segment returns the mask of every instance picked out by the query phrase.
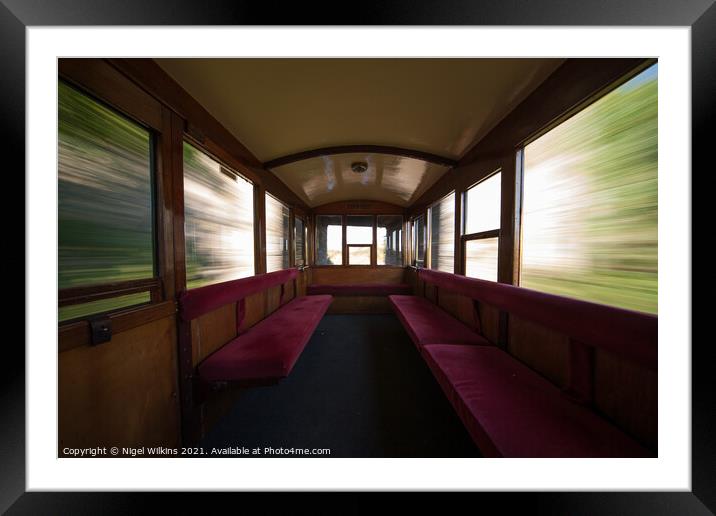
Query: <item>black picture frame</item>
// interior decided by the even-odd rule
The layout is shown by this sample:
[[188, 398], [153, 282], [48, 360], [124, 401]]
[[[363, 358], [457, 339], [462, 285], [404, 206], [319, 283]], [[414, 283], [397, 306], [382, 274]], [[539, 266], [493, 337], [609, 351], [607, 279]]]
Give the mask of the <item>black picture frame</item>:
[[[286, 24], [333, 25], [530, 25], [691, 26], [692, 60], [692, 169], [707, 173], [713, 168], [709, 124], [716, 120], [714, 109], [716, 86], [716, 10], [713, 0], [655, 1], [595, 0], [575, 2], [518, 0], [480, 3], [467, 0], [373, 2], [361, 2], [359, 6], [344, 10], [314, 2], [307, 4], [214, 0], [209, 8], [206, 2], [77, 0], [0, 0], [0, 57], [4, 71], [0, 76], [1, 127], [7, 177], [18, 181], [17, 191], [25, 191], [19, 170], [25, 170], [25, 31], [28, 26], [51, 25], [282, 25]], [[565, 514], [708, 514], [716, 511], [716, 440], [713, 428], [716, 403], [713, 363], [709, 356], [710, 338], [692, 341], [692, 488], [691, 492], [527, 493], [479, 493], [480, 508], [494, 507], [502, 511], [518, 508], [538, 513]], [[183, 495], [165, 494], [157, 495], [118, 493], [25, 493], [25, 354], [15, 339], [7, 339], [3, 357], [5, 361], [0, 402], [0, 510], [13, 514], [78, 514], [147, 512], [147, 496], [161, 496], [167, 512], [173, 506], [191, 509]], [[17, 207], [7, 202], [3, 219], [9, 226], [17, 217]], [[21, 265], [19, 252], [7, 264], [15, 270], [24, 269], [26, 277], [33, 271], [25, 269], [24, 252]], [[278, 511], [287, 499], [276, 495], [268, 509]], [[358, 512], [361, 506], [348, 504], [341, 498], [336, 502], [348, 512]], [[704, 220], [692, 216], [694, 226]], [[695, 260], [692, 270], [700, 270]]]

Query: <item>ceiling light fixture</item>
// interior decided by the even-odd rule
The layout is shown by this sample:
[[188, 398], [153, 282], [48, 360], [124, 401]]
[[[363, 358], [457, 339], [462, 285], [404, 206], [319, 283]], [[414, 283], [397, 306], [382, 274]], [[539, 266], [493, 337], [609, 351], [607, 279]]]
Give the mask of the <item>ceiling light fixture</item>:
[[353, 172], [358, 173], [360, 174], [365, 172], [368, 168], [368, 164], [365, 162], [355, 162], [351, 164], [351, 168]]

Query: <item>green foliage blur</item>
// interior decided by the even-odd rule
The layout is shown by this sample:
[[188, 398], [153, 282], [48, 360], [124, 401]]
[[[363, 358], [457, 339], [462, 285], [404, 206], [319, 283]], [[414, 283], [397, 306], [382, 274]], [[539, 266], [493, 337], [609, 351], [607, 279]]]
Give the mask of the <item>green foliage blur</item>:
[[657, 64], [638, 75], [535, 141], [525, 148], [521, 285], [529, 288], [650, 313], [657, 313], [658, 303], [658, 153]]
[[[148, 131], [61, 81], [59, 85], [58, 192], [58, 289], [153, 277], [154, 272], [151, 162], [151, 139]], [[144, 302], [143, 294], [60, 308], [59, 321]]]

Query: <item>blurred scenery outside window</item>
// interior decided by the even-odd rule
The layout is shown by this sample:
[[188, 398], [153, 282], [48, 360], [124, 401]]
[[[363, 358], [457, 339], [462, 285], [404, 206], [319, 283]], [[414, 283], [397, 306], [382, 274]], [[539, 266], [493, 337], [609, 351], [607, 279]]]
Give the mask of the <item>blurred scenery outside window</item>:
[[401, 215], [377, 215], [377, 265], [403, 266], [403, 256], [402, 245], [403, 219]]
[[290, 265], [289, 248], [289, 219], [290, 215], [289, 208], [279, 201], [267, 193], [265, 198], [266, 220], [266, 250], [267, 272], [271, 272], [284, 269], [288, 269]]
[[371, 252], [373, 241], [373, 216], [369, 215], [348, 215], [346, 223], [346, 239], [348, 246], [348, 265], [371, 265]]
[[[497, 172], [488, 178], [475, 185], [466, 191], [464, 212], [465, 216], [465, 234], [468, 235], [500, 230], [501, 201], [501, 173]], [[465, 240], [465, 276], [493, 281], [497, 281], [498, 251], [498, 238], [492, 234], [488, 233], [480, 237]]]
[[523, 216], [520, 284], [527, 288], [650, 313], [657, 313], [658, 245], [657, 235], [658, 207], [657, 171], [657, 65], [653, 65], [524, 148]]
[[253, 185], [242, 177], [227, 169], [203, 152], [188, 143], [184, 143], [183, 151], [184, 163], [184, 192], [186, 269], [188, 289], [254, 275]]
[[316, 215], [316, 261], [317, 265], [342, 265], [342, 216], [338, 215]]
[[[151, 148], [152, 140], [149, 131], [61, 81], [58, 87], [58, 289], [152, 278], [154, 275]], [[59, 322], [148, 302], [150, 298], [148, 291], [59, 308]]]
[[371, 261], [371, 246], [367, 245], [355, 245], [351, 246], [348, 246], [348, 265], [370, 265]]
[[453, 273], [454, 271], [454, 246], [455, 224], [455, 195], [454, 192], [432, 206], [429, 211], [430, 215], [430, 269]]
[[422, 215], [413, 220], [412, 225], [412, 236], [413, 258], [413, 265], [420, 267], [425, 267], [425, 255], [427, 234], [425, 221], [425, 217]]
[[466, 191], [465, 198], [465, 227], [464, 234], [470, 234], [499, 229], [500, 228], [501, 198], [501, 173], [497, 172], [486, 179], [475, 185]]
[[497, 281], [498, 253], [498, 237], [469, 240], [465, 241], [465, 276], [492, 281]]
[[294, 242], [295, 248], [295, 266], [301, 266], [305, 265], [306, 253], [305, 255], [306, 247], [306, 228], [303, 219], [296, 217], [294, 219], [294, 226], [295, 238]]

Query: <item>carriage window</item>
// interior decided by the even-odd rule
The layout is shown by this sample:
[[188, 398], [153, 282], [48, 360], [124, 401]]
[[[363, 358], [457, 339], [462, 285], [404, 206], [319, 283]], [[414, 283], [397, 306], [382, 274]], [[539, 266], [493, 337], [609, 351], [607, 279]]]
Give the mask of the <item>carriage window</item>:
[[[147, 130], [61, 81], [58, 88], [58, 286], [60, 290], [78, 287], [100, 287], [105, 284], [153, 278], [154, 274], [151, 137]], [[59, 307], [59, 320], [63, 321], [149, 302], [149, 293], [138, 293]]]
[[524, 148], [524, 177], [521, 285], [538, 290], [651, 313], [657, 313], [657, 65], [654, 65]]
[[432, 206], [429, 211], [430, 215], [430, 268], [436, 270], [452, 273], [454, 270], [454, 246], [455, 224], [455, 195], [454, 192]]
[[348, 265], [371, 265], [371, 245], [348, 245]]
[[289, 219], [290, 215], [289, 208], [279, 201], [267, 193], [265, 198], [266, 200], [266, 250], [267, 272], [271, 272], [289, 268]]
[[465, 195], [465, 206], [464, 211], [465, 215], [464, 230], [464, 234], [473, 234], [498, 229], [500, 228], [501, 188], [501, 174], [498, 170], [498, 172], [468, 189]]
[[403, 219], [401, 215], [377, 215], [377, 265], [403, 266], [402, 240], [403, 228]]
[[464, 246], [465, 275], [471, 277], [493, 281], [497, 281], [498, 239], [500, 227], [501, 187], [501, 173], [497, 172], [488, 178], [468, 189], [464, 196], [465, 203], [464, 210], [464, 234], [463, 238]]
[[316, 215], [316, 263], [319, 265], [342, 265], [342, 239], [343, 237], [342, 216], [338, 215]]
[[303, 266], [306, 262], [306, 228], [303, 219], [296, 217], [294, 219], [294, 242], [295, 264], [297, 266]]
[[374, 217], [371, 215], [347, 215], [346, 239], [348, 248], [348, 265], [371, 265], [371, 254], [373, 242], [373, 223]]
[[425, 267], [425, 262], [426, 240], [427, 234], [425, 220], [423, 214], [412, 221], [412, 242], [413, 264], [417, 267]]
[[184, 165], [184, 199], [187, 289], [254, 275], [253, 185], [238, 174], [224, 167], [206, 154], [188, 143], [184, 143], [183, 151]]
[[498, 249], [498, 237], [469, 240], [465, 241], [465, 276], [476, 278], [492, 281], [497, 281]]

